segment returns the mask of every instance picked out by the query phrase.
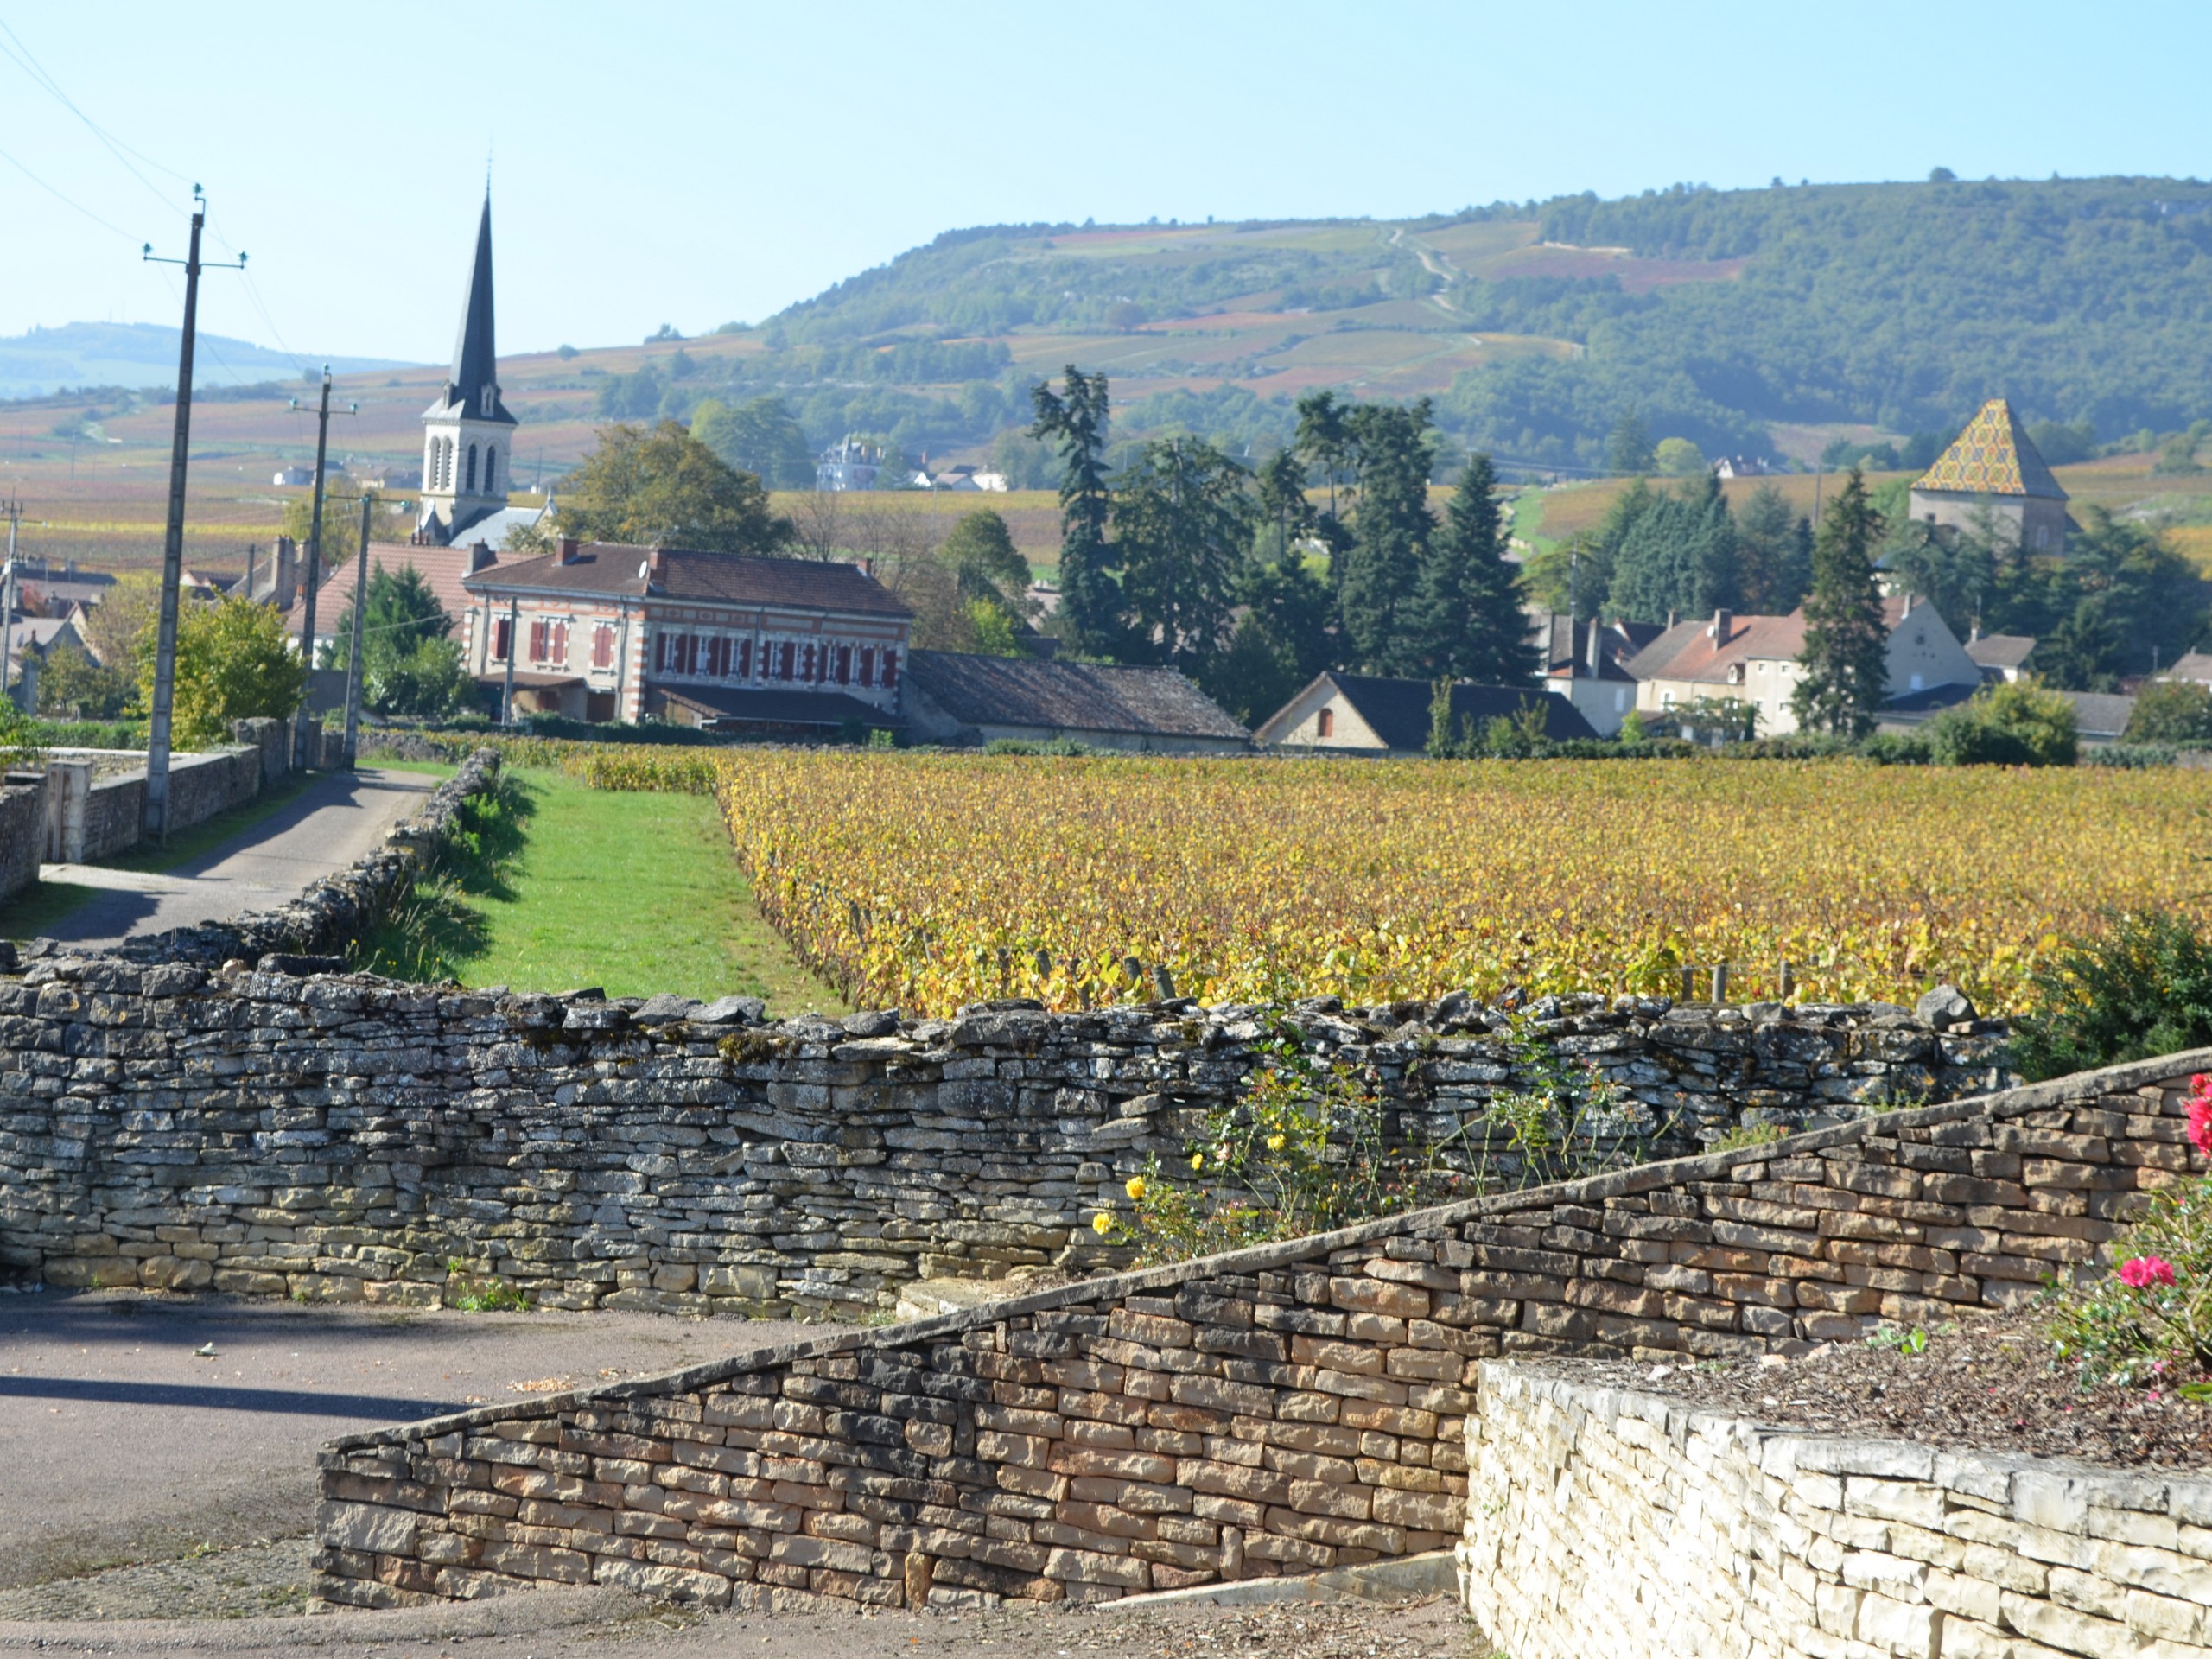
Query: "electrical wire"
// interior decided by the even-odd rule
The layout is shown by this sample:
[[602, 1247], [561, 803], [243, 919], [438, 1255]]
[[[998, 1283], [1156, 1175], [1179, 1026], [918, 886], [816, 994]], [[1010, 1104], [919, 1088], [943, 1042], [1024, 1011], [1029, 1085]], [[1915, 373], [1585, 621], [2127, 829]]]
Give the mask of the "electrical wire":
[[92, 119], [69, 97], [3, 19], [0, 21], [0, 32], [15, 43], [14, 51], [0, 43], [0, 54], [10, 57], [41, 87], [79, 118], [125, 170], [165, 207], [185, 216], [184, 210], [176, 207], [171, 194], [153, 183], [124, 153], [126, 149], [155, 168], [188, 185], [194, 181], [124, 143]]
[[47, 181], [14, 156], [4, 150], [0, 150], [0, 157], [16, 168], [34, 183], [83, 216], [127, 241], [132, 239], [129, 234]]

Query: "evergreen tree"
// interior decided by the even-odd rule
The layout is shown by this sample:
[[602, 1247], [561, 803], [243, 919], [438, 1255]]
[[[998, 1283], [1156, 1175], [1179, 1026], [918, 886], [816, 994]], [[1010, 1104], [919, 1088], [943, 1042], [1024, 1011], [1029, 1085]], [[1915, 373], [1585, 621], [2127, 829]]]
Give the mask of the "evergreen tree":
[[1318, 516], [1315, 527], [1334, 556], [1343, 550], [1351, 539], [1343, 522], [1338, 497], [1338, 485], [1352, 465], [1357, 445], [1352, 428], [1357, 405], [1338, 403], [1332, 391], [1324, 390], [1310, 393], [1297, 401], [1298, 423], [1293, 448], [1300, 459], [1322, 473], [1329, 492], [1328, 507]]
[[1592, 618], [1605, 610], [1614, 578], [1618, 551], [1630, 528], [1662, 498], [1640, 477], [1614, 498], [1597, 532], [1557, 543], [1535, 555], [1522, 569], [1529, 593], [1539, 606], [1551, 612]]
[[1642, 475], [1649, 473], [1656, 465], [1656, 450], [1640, 416], [1632, 411], [1621, 416], [1608, 435], [1605, 457], [1607, 469], [1614, 473]]
[[1296, 451], [1286, 448], [1278, 452], [1258, 469], [1255, 501], [1255, 517], [1262, 527], [1274, 530], [1277, 546], [1270, 550], [1278, 555], [1293, 542], [1313, 532], [1317, 517], [1306, 495], [1306, 467]]
[[1407, 613], [1410, 649], [1418, 655], [1422, 673], [1497, 684], [1517, 683], [1535, 677], [1539, 667], [1518, 573], [1505, 557], [1505, 535], [1491, 463], [1486, 454], [1471, 457], [1448, 509], [1444, 526], [1431, 537], [1414, 598]]
[[1871, 734], [1886, 692], [1887, 630], [1874, 575], [1873, 554], [1882, 534], [1882, 518], [1868, 500], [1862, 474], [1854, 467], [1845, 486], [1825, 513], [1814, 549], [1812, 589], [1804, 604], [1807, 626], [1800, 678], [1790, 700], [1800, 728], [1858, 739]]
[[1736, 521], [1739, 600], [1744, 611], [1762, 614], [1789, 614], [1802, 602], [1810, 581], [1811, 530], [1808, 520], [1793, 513], [1778, 487], [1764, 482], [1750, 496]]
[[1132, 631], [1131, 652], [1193, 670], [1224, 645], [1250, 538], [1249, 474], [1233, 460], [1201, 439], [1181, 437], [1146, 443], [1135, 464], [1118, 480], [1110, 512], [1116, 546], [1123, 563], [1122, 594]]
[[1707, 613], [1738, 603], [1737, 543], [1733, 520], [1717, 480], [1709, 476], [1683, 496], [1662, 496], [1637, 517], [1621, 539], [1606, 607], [1615, 617], [1649, 622]]
[[1063, 524], [1059, 605], [1056, 618], [1062, 637], [1073, 652], [1083, 655], [1114, 655], [1122, 647], [1124, 636], [1119, 591], [1111, 569], [1107, 535], [1111, 505], [1104, 457], [1109, 413], [1108, 383], [1103, 372], [1086, 377], [1071, 363], [1065, 369], [1064, 397], [1042, 382], [1031, 388], [1036, 418], [1029, 430], [1033, 437], [1059, 442], [1064, 466], [1058, 492]]
[[1409, 406], [1362, 404], [1346, 416], [1357, 467], [1358, 499], [1353, 512], [1351, 543], [1332, 563], [1344, 652], [1363, 671], [1388, 675], [1410, 675], [1420, 671], [1421, 652], [1410, 626], [1410, 612], [1435, 524], [1427, 501], [1431, 405], [1424, 398]]

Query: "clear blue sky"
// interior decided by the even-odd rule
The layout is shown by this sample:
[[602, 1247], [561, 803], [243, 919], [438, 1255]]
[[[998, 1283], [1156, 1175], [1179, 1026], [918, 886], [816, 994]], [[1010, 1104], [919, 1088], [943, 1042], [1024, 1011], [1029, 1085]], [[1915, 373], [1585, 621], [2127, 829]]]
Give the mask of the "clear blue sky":
[[0, 18], [73, 102], [135, 156], [150, 189], [18, 63], [0, 55], [1, 335], [75, 320], [175, 321], [176, 279], [139, 264], [140, 243], [181, 252], [188, 181], [204, 182], [222, 237], [252, 253], [253, 289], [228, 276], [206, 283], [202, 327], [294, 350], [437, 361], [449, 353], [488, 149], [493, 155], [501, 345], [508, 351], [633, 341], [664, 321], [687, 333], [762, 316], [950, 227], [1001, 221], [1411, 214], [1590, 188], [1611, 195], [1671, 184], [1918, 178], [1940, 163], [1966, 177], [2212, 173], [2201, 86], [2212, 17], [2205, 5], [1931, 5], [1466, 4], [1119, 0], [1110, 5], [635, 4], [60, 4], [0, 0]]

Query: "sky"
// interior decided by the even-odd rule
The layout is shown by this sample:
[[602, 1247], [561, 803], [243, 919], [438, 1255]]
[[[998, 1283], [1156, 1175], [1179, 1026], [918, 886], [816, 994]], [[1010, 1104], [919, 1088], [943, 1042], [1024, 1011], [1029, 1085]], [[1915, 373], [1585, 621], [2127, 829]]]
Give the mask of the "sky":
[[2197, 115], [2212, 6], [2138, 3], [2097, 19], [2077, 4], [1793, 6], [1115, 1], [1110, 6], [967, 3], [938, 11], [853, 0], [830, 4], [379, 3], [371, 8], [124, 1], [93, 7], [0, 0], [0, 337], [74, 321], [175, 321], [181, 274], [140, 261], [141, 244], [181, 256], [193, 182], [207, 190], [210, 259], [247, 250], [249, 271], [204, 278], [200, 327], [288, 352], [441, 362], [449, 357], [489, 163], [503, 352], [625, 344], [668, 322], [687, 334], [765, 316], [953, 227], [1005, 222], [1410, 215], [1591, 189], [1608, 197], [1688, 181], [1720, 187], [1923, 177], [1940, 164], [1964, 177], [2212, 174], [2212, 132]]

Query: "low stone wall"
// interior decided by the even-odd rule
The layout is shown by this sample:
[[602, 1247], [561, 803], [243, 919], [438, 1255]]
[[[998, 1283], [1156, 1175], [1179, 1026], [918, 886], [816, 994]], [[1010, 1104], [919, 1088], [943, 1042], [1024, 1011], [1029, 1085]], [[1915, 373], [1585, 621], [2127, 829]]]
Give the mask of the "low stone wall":
[[[328, 1599], [372, 1606], [549, 1581], [607, 1583], [721, 1605], [830, 1595], [885, 1606], [1112, 1598], [1140, 1591], [1334, 1567], [1440, 1547], [1465, 1523], [1465, 1446], [1480, 1361], [1504, 1355], [1758, 1355], [2031, 1297], [2044, 1275], [2092, 1265], [2149, 1187], [2190, 1166], [2184, 1099], [2207, 1050], [1941, 1106], [1867, 1118], [1783, 1141], [1410, 1214], [1342, 1232], [1097, 1281], [912, 1325], [847, 1333], [654, 1379], [515, 1402], [339, 1440], [323, 1455], [319, 1563]], [[585, 1201], [549, 1188], [548, 1207]]]
[[0, 902], [36, 881], [46, 836], [47, 792], [43, 780], [13, 785], [0, 779]]
[[1697, 1654], [1702, 1659], [1867, 1655], [2019, 1659], [2042, 1656], [2179, 1656], [2212, 1651], [2212, 1478], [2161, 1470], [2129, 1471], [1852, 1436], [1778, 1430], [1651, 1395], [1601, 1387], [1515, 1363], [1484, 1363], [1468, 1431], [1470, 1504], [1459, 1561], [1468, 1607], [1491, 1642], [1521, 1659]]
[[[172, 832], [190, 827], [257, 797], [263, 788], [264, 765], [260, 747], [229, 747], [205, 753], [174, 755], [169, 773], [169, 827]], [[146, 778], [143, 766], [99, 779], [91, 787], [86, 806], [83, 861], [95, 861], [136, 848], [143, 838]]]
[[[1150, 1154], [1177, 1161], [1211, 1108], [1236, 1096], [1268, 1030], [1251, 1010], [1164, 1004], [1061, 1017], [1011, 1006], [906, 1024], [883, 1014], [761, 1026], [758, 1001], [517, 996], [284, 973], [205, 972], [229, 960], [330, 948], [386, 906], [411, 867], [391, 854], [318, 889], [272, 918], [137, 942], [105, 958], [29, 953], [18, 978], [0, 977], [0, 1272], [59, 1285], [201, 1284], [249, 1293], [435, 1303], [455, 1260], [545, 1306], [758, 1314], [888, 1310], [914, 1280], [1124, 1264], [1090, 1227]], [[1638, 1160], [1682, 1150], [1744, 1121], [1831, 1122], [1897, 1096], [1965, 1090], [2000, 1074], [2001, 1029], [1972, 1022], [1940, 1033], [1897, 1009], [1684, 1009], [1584, 1000], [1537, 1005], [1543, 1047], [1605, 1071], [1624, 1093], [1606, 1151]], [[1522, 1160], [1490, 1102], [1529, 1081], [1530, 1052], [1497, 1015], [1461, 998], [1353, 1014], [1316, 1001], [1286, 1028], [1319, 1053], [1372, 1077], [1389, 1109], [1387, 1135], [1408, 1158], [1511, 1179]]]

